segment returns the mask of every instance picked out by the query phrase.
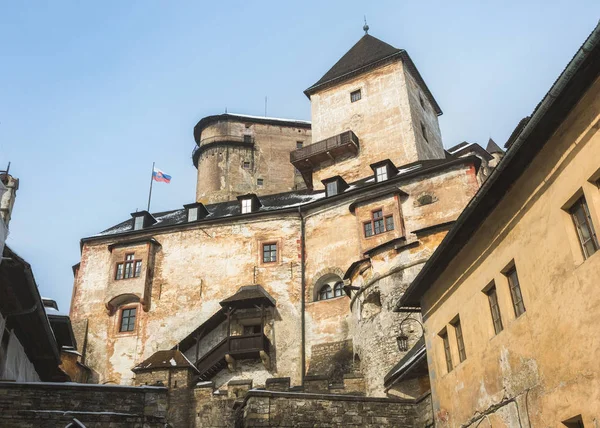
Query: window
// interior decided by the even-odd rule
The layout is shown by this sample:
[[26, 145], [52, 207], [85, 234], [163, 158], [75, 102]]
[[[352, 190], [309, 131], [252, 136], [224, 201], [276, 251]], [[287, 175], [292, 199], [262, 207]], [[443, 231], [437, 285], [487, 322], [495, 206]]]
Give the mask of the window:
[[372, 212], [372, 216], [371, 221], [365, 222], [363, 224], [365, 237], [369, 237], [383, 233], [394, 229], [394, 221], [392, 215], [386, 216], [384, 220], [382, 208]]
[[444, 349], [446, 365], [448, 373], [452, 371], [453, 367], [450, 347], [448, 335], [446, 328], [438, 335], [441, 337]]
[[264, 184], [264, 180], [262, 178], [258, 178], [257, 180], [257, 184], [258, 186], [262, 186]]
[[248, 161], [244, 161], [243, 164], [243, 169], [250, 169], [250, 162]]
[[455, 334], [457, 342], [457, 345], [459, 357], [460, 362], [463, 362], [466, 358], [466, 354], [461, 325], [460, 320], [460, 318], [457, 318], [452, 324], [455, 330]]
[[248, 213], [252, 212], [252, 199], [243, 199], [241, 200], [242, 208], [242, 214]]
[[144, 217], [142, 216], [136, 216], [134, 222], [134, 230], [139, 230], [143, 229], [144, 223]]
[[361, 91], [360, 89], [352, 92], [351, 91], [350, 97], [351, 95], [351, 102], [355, 102], [360, 100], [361, 98]]
[[135, 258], [135, 253], [126, 253], [124, 262], [117, 263], [115, 273], [115, 280], [119, 280], [140, 277], [142, 268], [142, 261], [138, 259], [137, 261]]
[[296, 144], [296, 149], [300, 149], [303, 148], [303, 143], [304, 145], [303, 141], [297, 141]]
[[328, 284], [326, 284], [320, 289], [319, 294], [319, 300], [325, 300], [333, 298], [333, 294], [331, 286]]
[[495, 332], [495, 335], [499, 333], [503, 330], [503, 326], [497, 297], [496, 288], [493, 284], [486, 292], [488, 297], [488, 301], [490, 306], [491, 314]]
[[328, 182], [326, 186], [326, 193], [328, 197], [331, 196], [336, 195], [338, 192], [338, 188], [337, 181], [331, 181], [333, 182]]
[[121, 311], [121, 320], [119, 332], [131, 332], [135, 330], [136, 312], [138, 308], [123, 308]]
[[422, 121], [421, 123], [421, 129], [422, 135], [426, 142], [428, 142], [427, 131], [424, 123]]
[[252, 141], [252, 136], [250, 135], [245, 135], [243, 136], [244, 142], [245, 143], [251, 143]]
[[516, 269], [513, 265], [506, 273], [511, 293], [511, 296], [516, 317], [518, 317], [525, 312], [525, 308]]
[[597, 251], [599, 247], [597, 238], [591, 219], [587, 203], [584, 196], [578, 199], [569, 211], [574, 222], [584, 256], [587, 259]]
[[262, 249], [263, 247], [263, 255], [262, 257], [263, 263], [269, 263], [276, 262], [277, 260], [277, 244], [275, 243], [266, 243], [268, 244], [263, 244]]
[[379, 182], [384, 181], [388, 179], [388, 175], [387, 168], [386, 166], [376, 167], [376, 181]]
[[385, 217], [385, 225], [386, 231], [389, 231], [394, 230], [394, 223], [393, 216], [391, 215]]
[[343, 282], [337, 282], [334, 286], [334, 297], [341, 297], [343, 294]]
[[198, 207], [188, 208], [188, 217], [187, 221], [189, 222], [196, 221], [198, 218]]
[[372, 213], [372, 219], [374, 227], [374, 234], [379, 234], [384, 232], [385, 231], [385, 227], [383, 218], [383, 214], [382, 210], [377, 210]]

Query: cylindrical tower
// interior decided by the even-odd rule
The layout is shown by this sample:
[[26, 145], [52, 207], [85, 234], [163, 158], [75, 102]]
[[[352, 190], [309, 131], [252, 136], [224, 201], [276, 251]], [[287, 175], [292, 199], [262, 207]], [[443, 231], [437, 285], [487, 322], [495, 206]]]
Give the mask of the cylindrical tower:
[[265, 194], [279, 193], [304, 188], [304, 182], [301, 176], [290, 163], [290, 152], [311, 143], [311, 124], [307, 121], [250, 116], [234, 114], [224, 114], [205, 117], [194, 127], [194, 137], [197, 145], [194, 149], [192, 159], [198, 171], [196, 200], [207, 204], [236, 199], [236, 196], [248, 193]]

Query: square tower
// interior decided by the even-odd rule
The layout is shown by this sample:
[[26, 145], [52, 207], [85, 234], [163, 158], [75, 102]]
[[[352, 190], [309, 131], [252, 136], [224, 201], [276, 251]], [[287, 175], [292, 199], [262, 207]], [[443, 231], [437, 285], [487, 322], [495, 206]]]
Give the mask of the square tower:
[[301, 171], [308, 185], [320, 186], [321, 180], [338, 175], [348, 182], [371, 175], [370, 164], [389, 158], [395, 165], [400, 166], [421, 160], [445, 158], [438, 121], [441, 110], [406, 51], [392, 46], [366, 33], [321, 79], [304, 92], [311, 99], [312, 133], [312, 145], [292, 153], [291, 161]]

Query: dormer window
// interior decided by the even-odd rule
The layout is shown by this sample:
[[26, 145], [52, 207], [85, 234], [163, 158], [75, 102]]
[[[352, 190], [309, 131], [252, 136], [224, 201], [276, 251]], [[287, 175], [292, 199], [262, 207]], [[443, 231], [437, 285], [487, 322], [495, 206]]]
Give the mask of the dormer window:
[[339, 176], [336, 176], [322, 181], [325, 187], [326, 193], [326, 197], [330, 197], [341, 193], [346, 190], [349, 186], [348, 185], [343, 178]]
[[187, 222], [193, 222], [203, 218], [208, 215], [208, 211], [202, 203], [198, 202], [184, 205], [186, 212]]
[[147, 211], [138, 211], [140, 212], [130, 213], [134, 220], [133, 230], [138, 231], [136, 230], [141, 230], [152, 225], [152, 224], [156, 223], [156, 219]]
[[387, 180], [388, 178], [387, 168], [385, 166], [381, 166], [376, 168], [376, 181], [379, 182]]
[[252, 212], [252, 200], [250, 199], [243, 199], [241, 200], [242, 208], [242, 214], [248, 213]]
[[370, 166], [374, 172], [376, 182], [380, 182], [385, 181], [392, 177], [396, 175], [398, 170], [391, 160], [386, 159], [384, 160], [370, 165]]
[[338, 188], [337, 181], [335, 181], [327, 183], [326, 192], [327, 196], [332, 196], [338, 194]]
[[240, 207], [242, 215], [243, 214], [251, 213], [256, 211], [262, 206], [258, 197], [254, 194], [248, 194], [247, 195], [243, 195], [236, 197], [240, 203]]
[[134, 222], [134, 230], [139, 230], [143, 229], [144, 221], [144, 217], [142, 216], [136, 216]]

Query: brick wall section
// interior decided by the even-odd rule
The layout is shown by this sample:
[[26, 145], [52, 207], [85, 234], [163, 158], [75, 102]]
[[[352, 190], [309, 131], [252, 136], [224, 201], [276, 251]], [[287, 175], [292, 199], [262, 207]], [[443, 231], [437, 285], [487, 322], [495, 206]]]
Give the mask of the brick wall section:
[[326, 394], [315, 394], [263, 391], [253, 390], [248, 393], [245, 401], [243, 426], [247, 428], [254, 427], [311, 427], [315, 426], [332, 427], [416, 427], [420, 428], [424, 426], [423, 416], [419, 414], [420, 408], [431, 404], [427, 396], [420, 403], [412, 400], [396, 400], [384, 398], [373, 398]]
[[0, 382], [0, 425], [4, 428], [64, 427], [76, 418], [89, 428], [142, 428], [161, 428], [165, 426], [167, 405], [167, 389], [151, 387], [127, 387], [103, 385], [70, 384], [50, 383], [22, 383]]

